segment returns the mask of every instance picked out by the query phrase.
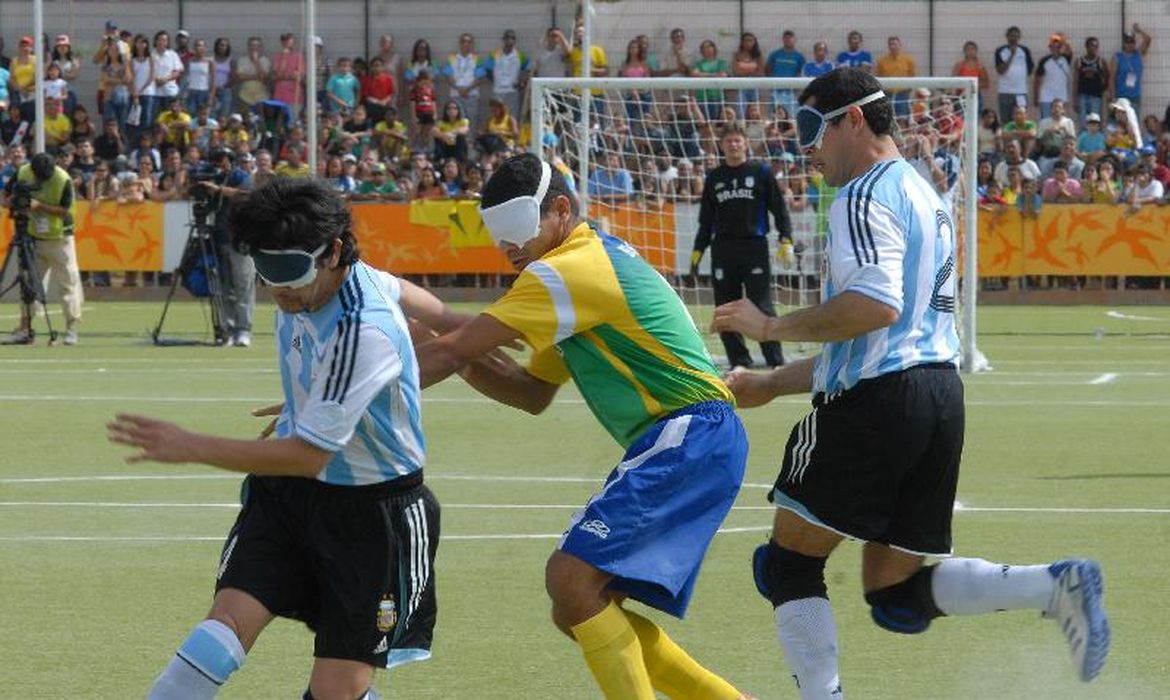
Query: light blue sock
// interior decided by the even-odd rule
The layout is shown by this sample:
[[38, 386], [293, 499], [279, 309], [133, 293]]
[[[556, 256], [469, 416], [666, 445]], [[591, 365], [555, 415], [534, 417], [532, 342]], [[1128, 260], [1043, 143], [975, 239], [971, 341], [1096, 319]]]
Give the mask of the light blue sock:
[[233, 631], [221, 622], [214, 620], [203, 620], [186, 638], [166, 668], [158, 678], [147, 696], [147, 700], [211, 700], [233, 672], [240, 668], [245, 659], [246, 653]]

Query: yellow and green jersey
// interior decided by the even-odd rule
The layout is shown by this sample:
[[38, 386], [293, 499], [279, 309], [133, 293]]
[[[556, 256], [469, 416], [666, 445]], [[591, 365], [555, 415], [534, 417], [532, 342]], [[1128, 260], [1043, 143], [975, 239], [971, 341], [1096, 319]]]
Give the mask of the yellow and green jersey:
[[734, 401], [731, 393], [722, 380], [686, 308], [671, 286], [624, 241], [596, 231], [582, 222], [561, 245], [525, 268], [507, 294], [484, 311], [522, 334], [535, 351], [528, 372], [543, 380], [560, 384], [572, 377], [597, 419], [622, 446], [626, 448], [657, 421], [680, 408], [706, 401]]

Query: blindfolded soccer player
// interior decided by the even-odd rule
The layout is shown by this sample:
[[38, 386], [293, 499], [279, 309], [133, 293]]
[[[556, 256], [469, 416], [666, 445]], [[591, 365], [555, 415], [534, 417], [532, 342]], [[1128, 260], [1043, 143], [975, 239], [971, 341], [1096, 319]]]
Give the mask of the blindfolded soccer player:
[[[537, 414], [547, 407], [562, 384], [573, 379], [596, 417], [626, 452], [601, 489], [572, 521], [545, 568], [555, 625], [579, 644], [596, 682], [610, 700], [653, 700], [656, 689], [677, 700], [735, 700], [744, 696], [734, 687], [698, 664], [651, 621], [621, 605], [627, 597], [679, 617], [686, 611], [706, 548], [736, 498], [744, 473], [747, 443], [730, 397], [689, 315], [671, 286], [626, 243], [594, 229], [580, 218], [577, 200], [548, 164], [529, 154], [507, 160], [484, 188], [480, 211], [486, 228], [520, 274], [510, 291], [467, 325], [418, 348], [423, 387], [462, 369], [469, 382], [500, 402]], [[521, 338], [534, 349], [529, 366], [502, 373], [466, 364], [476, 357]]]
[[[837, 634], [824, 576], [826, 560], [845, 537], [864, 541], [862, 568], [865, 601], [877, 626], [902, 634], [924, 633], [935, 618], [1017, 609], [1038, 610], [1061, 625], [1082, 681], [1092, 680], [1102, 669], [1110, 646], [1110, 625], [1103, 609], [1101, 568], [1097, 561], [1078, 559], [1023, 566], [994, 563], [978, 558], [952, 557], [951, 524], [965, 428], [964, 390], [958, 373], [959, 345], [954, 316], [957, 283], [955, 233], [950, 211], [933, 188], [900, 155], [892, 137], [895, 113], [876, 78], [859, 69], [841, 68], [816, 79], [802, 92], [796, 118], [799, 145], [813, 164], [823, 166], [826, 183], [840, 189], [830, 209], [822, 303], [774, 319], [744, 300], [716, 307], [713, 330], [742, 332], [757, 340], [810, 341], [824, 343], [822, 353], [761, 375], [735, 370], [728, 379], [743, 407], [760, 406], [781, 395], [813, 391], [813, 410], [792, 429], [771, 499], [776, 507], [772, 538], [756, 551], [753, 563], [757, 589], [773, 606], [779, 642], [804, 700], [841, 700]], [[926, 556], [942, 557], [938, 564], [926, 565]]]
[[376, 698], [371, 685], [375, 669], [428, 658], [436, 612], [433, 564], [439, 539], [439, 505], [422, 481], [425, 447], [420, 418], [420, 390], [414, 350], [403, 309], [443, 331], [452, 324], [437, 301], [408, 283], [361, 263], [345, 201], [318, 181], [276, 179], [233, 205], [229, 226], [236, 250], [251, 257], [277, 303], [276, 334], [284, 401], [272, 440], [235, 440], [185, 431], [172, 424], [140, 416], [120, 415], [108, 426], [111, 440], [140, 449], [128, 461], [197, 462], [246, 474], [242, 510], [224, 545], [211, 612], [186, 638], [149, 693], [150, 699], [210, 699], [242, 663], [261, 631], [276, 616], [303, 620], [315, 632], [314, 659], [306, 698]]

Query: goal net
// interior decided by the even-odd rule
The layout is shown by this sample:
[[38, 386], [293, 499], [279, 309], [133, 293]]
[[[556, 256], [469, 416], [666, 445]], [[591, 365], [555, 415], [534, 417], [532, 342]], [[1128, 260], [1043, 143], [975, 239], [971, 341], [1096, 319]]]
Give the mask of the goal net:
[[[725, 123], [737, 120], [747, 131], [749, 158], [767, 165], [786, 200], [793, 226], [794, 255], [777, 257], [777, 235], [769, 216], [773, 292], [779, 309], [819, 303], [829, 205], [836, 193], [810, 165], [797, 146], [794, 119], [796, 99], [809, 79], [753, 78], [595, 78], [539, 79], [532, 80], [533, 148], [573, 174], [585, 213], [605, 230], [628, 241], [674, 285], [703, 326], [711, 310], [710, 255], [705, 255], [696, 280], [688, 276], [705, 173], [721, 163], [718, 134]], [[972, 78], [907, 78], [882, 80], [883, 87], [894, 101], [898, 124], [896, 139], [904, 155], [951, 206], [962, 270], [956, 314], [962, 343], [962, 365], [967, 372], [988, 367], [976, 344], [977, 252], [976, 248], [977, 84]]]

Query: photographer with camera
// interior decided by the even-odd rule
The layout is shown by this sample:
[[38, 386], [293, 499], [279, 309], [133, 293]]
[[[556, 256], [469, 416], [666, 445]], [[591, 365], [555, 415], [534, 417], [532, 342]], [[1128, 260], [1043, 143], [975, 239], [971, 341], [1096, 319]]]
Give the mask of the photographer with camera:
[[[6, 188], [11, 216], [16, 225], [13, 246], [21, 244], [16, 238], [27, 236], [33, 243], [35, 266], [41, 277], [42, 287], [47, 288], [49, 279], [54, 280], [60, 289], [66, 324], [64, 345], [76, 345], [78, 341], [77, 328], [81, 320], [83, 294], [73, 234], [74, 218], [74, 192], [72, 180], [66, 171], [55, 165], [53, 157], [46, 153], [39, 153], [19, 169], [15, 178], [10, 180]], [[20, 327], [10, 335], [9, 343], [32, 344], [34, 335], [31, 326], [31, 318], [37, 311], [31, 303], [22, 306]]]
[[253, 311], [255, 303], [255, 269], [251, 257], [236, 252], [231, 246], [227, 226], [229, 204], [235, 196], [250, 189], [250, 177], [246, 172], [234, 165], [234, 153], [225, 147], [212, 150], [208, 160], [214, 169], [209, 179], [194, 178], [192, 191], [197, 203], [201, 197], [206, 197], [206, 211], [212, 215], [211, 229], [218, 253], [222, 299], [220, 318], [221, 327], [216, 331], [226, 346], [250, 347]]

